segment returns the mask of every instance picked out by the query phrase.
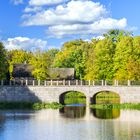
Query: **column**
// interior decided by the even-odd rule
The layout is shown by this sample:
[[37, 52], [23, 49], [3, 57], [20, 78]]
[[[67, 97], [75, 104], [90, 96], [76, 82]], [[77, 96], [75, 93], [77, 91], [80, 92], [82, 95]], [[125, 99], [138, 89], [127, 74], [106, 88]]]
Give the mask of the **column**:
[[28, 80], [26, 78], [26, 86], [28, 86]]
[[89, 120], [90, 114], [90, 96], [86, 96], [86, 114], [85, 119], [88, 120]]
[[91, 85], [91, 81], [89, 79], [89, 87]]
[[51, 79], [51, 87], [53, 85], [53, 81]]
[[107, 86], [107, 81], [105, 79], [105, 86]]
[[47, 86], [47, 81], [45, 79], [44, 84], [44, 86]]
[[57, 79], [57, 87], [59, 85], [59, 81]]
[[132, 81], [128, 80], [128, 86], [131, 86], [131, 82]]
[[76, 80], [76, 86], [78, 86], [78, 80]]
[[69, 82], [69, 87], [71, 84], [70, 79], [68, 82]]
[[38, 80], [38, 86], [40, 86], [40, 80]]
[[63, 80], [63, 86], [65, 86], [65, 80]]
[[95, 81], [93, 81], [93, 86], [95, 86]]
[[34, 87], [35, 85], [35, 81], [33, 79], [32, 84]]
[[81, 79], [80, 83], [82, 87], [83, 84], [83, 81]]
[[104, 86], [104, 80], [102, 80], [102, 86]]

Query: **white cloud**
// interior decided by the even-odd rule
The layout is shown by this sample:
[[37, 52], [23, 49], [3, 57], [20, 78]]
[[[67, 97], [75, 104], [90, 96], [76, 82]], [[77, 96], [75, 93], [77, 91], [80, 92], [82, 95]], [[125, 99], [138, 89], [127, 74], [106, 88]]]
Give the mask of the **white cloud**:
[[42, 10], [42, 7], [37, 7], [39, 6], [35, 7], [26, 7], [24, 10], [25, 13], [34, 12], [38, 12]]
[[14, 5], [18, 5], [23, 3], [23, 0], [11, 0]]
[[47, 49], [47, 41], [46, 41], [39, 39], [32, 39], [25, 37], [16, 37], [14, 38], [9, 38], [5, 41], [3, 41], [4, 44], [6, 49], [11, 50], [16, 49], [20, 49], [33, 51], [37, 49], [39, 49], [43, 50]]
[[57, 37], [62, 37], [66, 35], [78, 34], [80, 35], [97, 34], [102, 34], [106, 32], [111, 29], [121, 29], [125, 28], [127, 24], [127, 20], [124, 18], [120, 20], [112, 19], [110, 18], [106, 18], [108, 19], [102, 19], [91, 24], [82, 24], [66, 25], [60, 25], [52, 26], [48, 28], [49, 32], [49, 34], [50, 34]]
[[[46, 9], [41, 10], [41, 11], [34, 14], [24, 14], [23, 17], [23, 25], [26, 26], [47, 26], [47, 34], [49, 34], [56, 37], [62, 37], [66, 35], [83, 35], [94, 34], [98, 34], [106, 32], [111, 29], [125, 29], [127, 26], [127, 21], [125, 18], [119, 19], [114, 19], [110, 17], [109, 16], [107, 9], [101, 4], [97, 2], [94, 2], [90, 0], [71, 0], [71, 1], [64, 5], [59, 5], [54, 8], [45, 10]], [[34, 1], [36, 0], [32, 0], [30, 1]]]
[[58, 4], [63, 2], [65, 0], [30, 0], [29, 3], [29, 5], [36, 6], [50, 5], [53, 5]]
[[91, 1], [75, 1], [71, 0], [66, 6], [60, 5], [57, 6], [56, 9], [43, 10], [40, 12], [27, 18], [23, 24], [24, 25], [28, 26], [35, 25], [48, 25], [65, 24], [72, 24], [79, 23], [81, 24], [93, 22], [102, 18], [107, 14], [107, 12], [103, 5], [100, 5], [100, 3], [95, 3]]

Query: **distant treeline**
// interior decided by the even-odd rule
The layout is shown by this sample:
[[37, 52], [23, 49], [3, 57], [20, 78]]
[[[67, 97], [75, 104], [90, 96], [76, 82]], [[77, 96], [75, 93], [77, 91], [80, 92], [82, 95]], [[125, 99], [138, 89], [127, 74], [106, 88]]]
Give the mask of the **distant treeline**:
[[[81, 40], [77, 40], [71, 41], [64, 43], [60, 50], [55, 49], [51, 49], [43, 52], [38, 50], [35, 52], [30, 52], [22, 50], [15, 50], [9, 51], [5, 50], [3, 45], [4, 44], [0, 43], [0, 79], [6, 78], [6, 74], [8, 70], [12, 73], [13, 69], [13, 64], [18, 63], [23, 63], [25, 62], [32, 65], [34, 69], [32, 73], [36, 79], [44, 80], [48, 76], [47, 72], [47, 68], [53, 68], [57, 67], [62, 68], [75, 68], [76, 74], [76, 78], [79, 79], [92, 80], [99, 79], [110, 80], [114, 79], [121, 80], [140, 80], [140, 36], [134, 36], [130, 33], [125, 31], [116, 30], [112, 30], [105, 34], [104, 35], [104, 39], [101, 40], [97, 39], [93, 39], [89, 42]], [[12, 79], [12, 74], [11, 77]]]

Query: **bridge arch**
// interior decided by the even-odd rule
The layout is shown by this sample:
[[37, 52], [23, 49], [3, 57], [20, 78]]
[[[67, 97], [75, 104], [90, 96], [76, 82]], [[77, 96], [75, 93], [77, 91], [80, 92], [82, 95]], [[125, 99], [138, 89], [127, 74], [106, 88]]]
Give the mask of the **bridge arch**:
[[82, 95], [85, 99], [85, 105], [86, 103], [86, 94], [80, 91], [74, 90], [69, 90], [64, 92], [60, 94], [59, 95], [59, 103], [63, 104], [64, 106], [65, 104], [65, 96], [69, 93], [71, 92], [72, 94], [81, 93]]
[[[120, 103], [121, 97], [119, 93], [115, 91], [109, 90], [99, 90], [99, 91], [93, 94], [92, 93], [91, 102], [92, 104], [96, 104], [97, 103], [96, 100], [98, 95], [103, 93], [105, 95], [101, 96], [103, 97], [102, 102], [105, 97], [102, 96], [104, 96], [108, 97], [108, 103], [110, 98], [111, 99], [112, 98], [112, 103], [114, 98], [115, 99], [116, 97], [116, 103]], [[109, 96], [109, 94], [110, 94], [110, 95]], [[112, 93], [112, 96], [111, 95]], [[114, 101], [114, 103], [115, 103], [115, 102]]]

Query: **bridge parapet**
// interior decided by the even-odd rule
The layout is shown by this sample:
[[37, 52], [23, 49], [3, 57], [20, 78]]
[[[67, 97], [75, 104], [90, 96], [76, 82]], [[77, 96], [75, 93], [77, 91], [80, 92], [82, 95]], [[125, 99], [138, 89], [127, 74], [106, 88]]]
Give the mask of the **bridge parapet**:
[[43, 80], [45, 81], [37, 80], [11, 80], [9, 81], [5, 80], [1, 80], [0, 82], [0, 86], [140, 86], [140, 81], [136, 81], [126, 80], [122, 81], [114, 80], [94, 80], [96, 81], [90, 80]]

